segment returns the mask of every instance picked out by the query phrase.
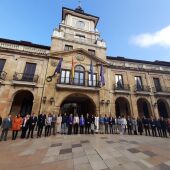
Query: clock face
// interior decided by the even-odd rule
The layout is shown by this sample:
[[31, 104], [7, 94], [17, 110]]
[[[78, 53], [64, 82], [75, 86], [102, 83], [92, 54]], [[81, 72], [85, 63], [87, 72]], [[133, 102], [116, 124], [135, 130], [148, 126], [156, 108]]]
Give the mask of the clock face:
[[77, 21], [76, 24], [77, 28], [83, 29], [85, 27], [85, 23], [82, 21]]

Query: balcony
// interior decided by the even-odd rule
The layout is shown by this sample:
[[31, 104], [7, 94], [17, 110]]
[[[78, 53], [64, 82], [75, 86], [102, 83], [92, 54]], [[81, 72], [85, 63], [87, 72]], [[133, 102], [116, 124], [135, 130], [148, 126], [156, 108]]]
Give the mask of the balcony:
[[39, 76], [37, 75], [32, 74], [20, 73], [15, 73], [13, 77], [13, 84], [16, 85], [22, 85], [31, 86], [35, 86], [37, 84]]
[[119, 93], [130, 94], [130, 86], [127, 84], [114, 84], [114, 88], [113, 86], [114, 90], [115, 93]]
[[136, 94], [149, 95], [150, 95], [151, 89], [149, 86], [142, 86], [144, 85], [140, 86], [135, 85], [134, 87], [134, 91]]
[[93, 81], [93, 82], [86, 79], [76, 79], [76, 78], [72, 80], [73, 79], [69, 78], [63, 77], [65, 78], [59, 78], [57, 82], [56, 87], [58, 90], [59, 88], [62, 89], [60, 88], [65, 89], [70, 89], [81, 90], [94, 91], [98, 91], [100, 87], [99, 85], [99, 81]]
[[170, 96], [170, 87], [160, 86], [162, 87], [152, 87], [152, 90], [155, 95], [161, 95], [159, 96], [163, 95], [166, 96]]
[[7, 73], [4, 71], [0, 71], [0, 81], [2, 81], [6, 79], [6, 77]]

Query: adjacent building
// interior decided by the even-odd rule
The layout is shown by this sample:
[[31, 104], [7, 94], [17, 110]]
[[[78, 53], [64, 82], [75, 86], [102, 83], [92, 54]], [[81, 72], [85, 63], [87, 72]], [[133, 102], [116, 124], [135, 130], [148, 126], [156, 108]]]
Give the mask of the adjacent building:
[[[55, 28], [52, 35], [52, 41], [51, 46], [39, 45], [24, 41], [17, 41], [4, 39], [0, 39], [0, 114], [3, 118], [9, 113], [16, 114], [20, 112], [23, 116], [28, 113], [33, 112], [37, 114], [41, 112], [50, 113], [54, 112], [58, 114], [63, 112], [72, 113], [84, 114], [88, 113], [93, 114], [112, 115], [116, 116], [123, 115], [129, 115], [137, 117], [144, 115], [148, 117], [153, 116], [157, 117], [162, 116], [166, 118], [170, 117], [170, 62], [158, 61], [145, 61], [118, 57], [106, 56], [106, 44], [100, 36], [97, 26], [100, 17], [85, 13], [83, 9], [79, 6], [74, 10], [63, 7], [62, 12], [62, 20], [58, 28]], [[63, 59], [60, 73], [54, 76], [54, 73], [61, 57]], [[102, 85], [101, 83], [101, 76], [105, 77]]]

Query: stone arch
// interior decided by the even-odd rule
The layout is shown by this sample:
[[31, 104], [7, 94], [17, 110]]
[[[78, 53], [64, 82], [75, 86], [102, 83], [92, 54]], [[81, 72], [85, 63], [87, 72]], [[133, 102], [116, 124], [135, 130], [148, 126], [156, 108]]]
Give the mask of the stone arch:
[[137, 103], [138, 112], [138, 116], [141, 118], [144, 116], [148, 118], [150, 118], [152, 116], [151, 105], [147, 99], [145, 98], [138, 98]]
[[162, 117], [166, 118], [170, 117], [170, 108], [168, 102], [164, 99], [163, 98], [159, 98], [157, 101], [157, 105], [159, 116]]
[[115, 101], [115, 105], [116, 117], [123, 116], [124, 115], [126, 117], [131, 115], [130, 103], [128, 99], [125, 97], [118, 97]]

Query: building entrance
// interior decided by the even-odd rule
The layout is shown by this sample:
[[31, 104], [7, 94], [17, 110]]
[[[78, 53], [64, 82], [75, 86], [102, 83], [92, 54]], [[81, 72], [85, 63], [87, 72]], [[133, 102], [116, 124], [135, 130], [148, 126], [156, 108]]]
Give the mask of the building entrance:
[[80, 94], [75, 94], [68, 96], [62, 103], [60, 109], [61, 114], [64, 113], [71, 114], [75, 114], [73, 115], [78, 114], [80, 116], [82, 113], [85, 116], [88, 112], [91, 116], [91, 114], [95, 114], [96, 111], [96, 107], [93, 101], [88, 97], [84, 95]]

